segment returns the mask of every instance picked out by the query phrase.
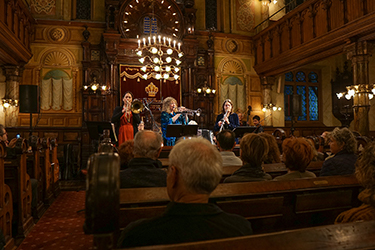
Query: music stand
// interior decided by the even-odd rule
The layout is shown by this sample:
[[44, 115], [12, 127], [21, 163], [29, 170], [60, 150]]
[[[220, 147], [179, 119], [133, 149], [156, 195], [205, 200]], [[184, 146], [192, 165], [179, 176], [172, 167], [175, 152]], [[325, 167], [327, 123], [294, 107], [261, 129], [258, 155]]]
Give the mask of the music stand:
[[188, 125], [172, 124], [168, 124], [167, 127], [166, 136], [169, 137], [178, 137], [195, 136], [197, 135], [198, 127], [198, 125]]
[[101, 139], [100, 136], [103, 135], [103, 131], [107, 129], [108, 130], [110, 131], [110, 135], [112, 142], [113, 143], [117, 143], [117, 137], [111, 122], [101, 121], [86, 121], [86, 124], [88, 129], [89, 135], [92, 140], [99, 140]]
[[240, 126], [238, 127], [233, 129], [234, 134], [235, 132], [236, 137], [241, 137], [245, 134], [248, 133], [252, 133], [257, 128], [254, 126]]

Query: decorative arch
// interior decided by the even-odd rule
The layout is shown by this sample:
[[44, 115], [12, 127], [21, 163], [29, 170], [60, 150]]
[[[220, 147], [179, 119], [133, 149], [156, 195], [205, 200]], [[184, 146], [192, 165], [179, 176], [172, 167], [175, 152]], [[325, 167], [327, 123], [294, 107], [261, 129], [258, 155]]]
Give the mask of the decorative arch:
[[245, 79], [246, 71], [246, 67], [244, 63], [240, 60], [231, 58], [225, 58], [219, 63], [218, 68], [217, 86], [219, 91], [219, 102], [218, 107], [222, 107], [221, 106], [225, 99], [231, 99], [233, 103], [233, 110], [235, 111], [238, 109], [245, 111], [247, 106], [246, 103], [246, 77]]
[[66, 49], [49, 49], [43, 52], [39, 58], [40, 68], [37, 72], [39, 78], [38, 83], [40, 86], [40, 108], [44, 111], [72, 111], [75, 106], [76, 93], [73, 89], [77, 89], [77, 81], [76, 76], [77, 70], [76, 59], [73, 53]]

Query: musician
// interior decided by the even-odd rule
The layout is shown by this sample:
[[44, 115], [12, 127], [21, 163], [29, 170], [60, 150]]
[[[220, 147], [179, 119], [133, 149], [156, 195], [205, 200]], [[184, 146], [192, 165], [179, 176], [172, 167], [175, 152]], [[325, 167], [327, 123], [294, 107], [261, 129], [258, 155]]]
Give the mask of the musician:
[[[164, 99], [162, 108], [161, 117], [161, 126], [164, 144], [164, 146], [174, 146], [176, 141], [176, 137], [168, 137], [166, 136], [167, 130], [167, 125], [170, 124], [180, 124], [187, 125], [188, 123], [188, 117], [186, 112], [183, 116], [183, 111], [186, 111], [186, 108], [182, 106], [178, 109], [177, 106], [177, 100], [172, 97], [168, 97]], [[177, 112], [182, 112], [182, 113], [175, 113]]]
[[220, 131], [224, 129], [227, 129], [232, 130], [237, 127], [240, 126], [239, 121], [238, 115], [236, 113], [232, 113], [233, 107], [233, 105], [230, 99], [226, 99], [223, 103], [222, 108], [222, 113], [217, 116], [216, 121], [214, 128], [214, 132]]
[[264, 129], [260, 122], [260, 117], [257, 115], [256, 114], [253, 118], [254, 127], [255, 125], [256, 129], [254, 131], [254, 133], [260, 133], [264, 132]]
[[116, 132], [118, 136], [118, 145], [120, 145], [124, 142], [128, 140], [134, 139], [134, 136], [139, 130], [143, 129], [140, 118], [140, 114], [136, 114], [131, 111], [131, 106], [133, 99], [133, 95], [129, 90], [124, 94], [123, 101], [123, 106], [117, 106], [114, 111], [111, 120], [111, 122], [115, 124]]

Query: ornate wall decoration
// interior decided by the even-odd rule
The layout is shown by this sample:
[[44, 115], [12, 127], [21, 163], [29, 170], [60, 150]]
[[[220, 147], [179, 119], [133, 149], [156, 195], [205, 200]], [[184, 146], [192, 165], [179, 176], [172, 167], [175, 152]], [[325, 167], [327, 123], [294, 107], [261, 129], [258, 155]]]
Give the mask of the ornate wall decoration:
[[235, 53], [237, 52], [239, 48], [237, 47], [239, 47], [237, 41], [235, 40], [228, 40], [225, 45], [226, 50], [230, 53]]
[[227, 61], [223, 66], [222, 70], [223, 74], [243, 74], [243, 69], [241, 65], [238, 62], [230, 60], [231, 61]]
[[32, 13], [44, 15], [55, 15], [56, 13], [56, 0], [31, 0], [31, 9]]
[[254, 5], [253, 0], [238, 0], [238, 9], [236, 17], [237, 17], [237, 23], [238, 29], [249, 32], [254, 28], [255, 24], [255, 18]]
[[50, 53], [45, 57], [44, 64], [47, 66], [67, 66], [69, 65], [69, 61], [66, 55], [60, 52], [56, 51]]
[[47, 32], [47, 36], [48, 40], [54, 43], [59, 42], [57, 43], [62, 43], [67, 41], [68, 40], [68, 36], [69, 34], [67, 30], [63, 28], [59, 27], [51, 27]]

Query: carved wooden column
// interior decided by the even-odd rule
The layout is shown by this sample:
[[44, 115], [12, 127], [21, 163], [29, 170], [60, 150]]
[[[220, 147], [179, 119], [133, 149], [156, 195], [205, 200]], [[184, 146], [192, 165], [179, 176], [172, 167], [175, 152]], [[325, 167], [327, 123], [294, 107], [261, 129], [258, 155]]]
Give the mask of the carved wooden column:
[[368, 113], [370, 108], [369, 101], [368, 93], [364, 91], [369, 82], [369, 59], [373, 45], [365, 40], [360, 42], [355, 42], [347, 46], [345, 50], [347, 54], [347, 58], [352, 61], [353, 77], [353, 82], [354, 86], [358, 86], [358, 91], [353, 97], [354, 121], [354, 130], [358, 131], [362, 135], [368, 135], [369, 129], [369, 120]]
[[[6, 91], [5, 98], [19, 101], [19, 85], [20, 83], [23, 70], [24, 69], [19, 66], [4, 66], [6, 79]], [[5, 109], [5, 126], [8, 127], [16, 127], [18, 124], [18, 118], [19, 110], [18, 106], [11, 106]]]

